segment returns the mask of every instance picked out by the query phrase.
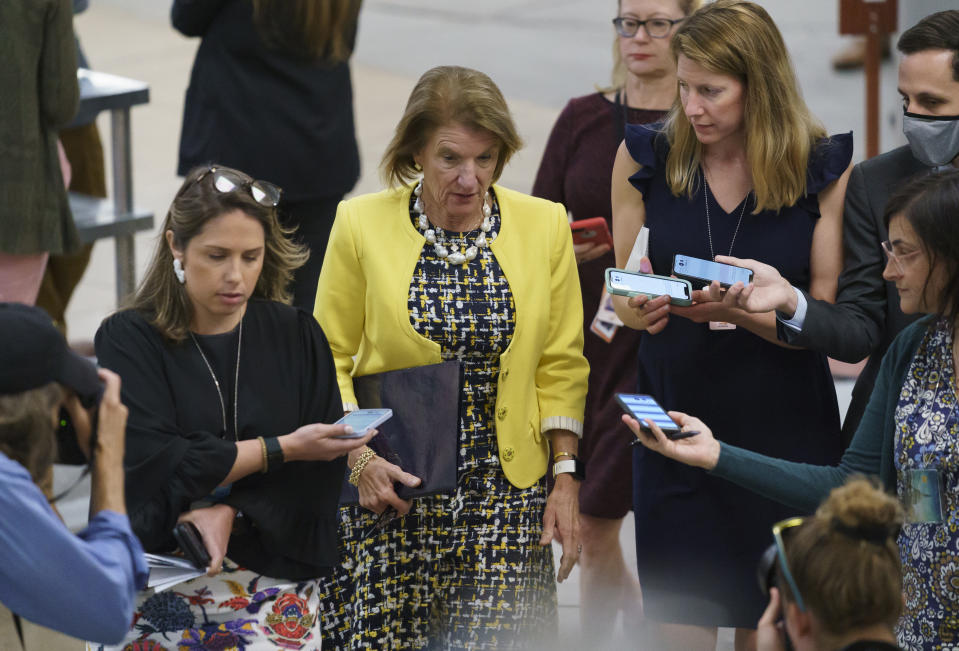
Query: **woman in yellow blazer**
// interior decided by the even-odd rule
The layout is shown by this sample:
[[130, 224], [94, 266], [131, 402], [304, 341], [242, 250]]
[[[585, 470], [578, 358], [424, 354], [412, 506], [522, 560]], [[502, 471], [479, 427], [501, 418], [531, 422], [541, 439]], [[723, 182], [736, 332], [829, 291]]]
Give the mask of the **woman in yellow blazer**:
[[[340, 530], [346, 547], [341, 566], [326, 586], [323, 636], [337, 648], [516, 648], [555, 635], [557, 615], [551, 541], [555, 536], [564, 546], [557, 579], [564, 580], [578, 557], [578, 463], [575, 456], [582, 423], [588, 366], [582, 354], [581, 298], [569, 227], [563, 206], [493, 185], [520, 141], [500, 91], [485, 74], [464, 68], [442, 67], [428, 71], [417, 83], [382, 165], [391, 189], [340, 203], [319, 281], [315, 313], [331, 345], [345, 410], [357, 408], [351, 377], [457, 359], [464, 367], [456, 493], [403, 502], [394, 492], [394, 481], [414, 485], [420, 480], [364, 448], [350, 456], [351, 480], [359, 487], [360, 507], [341, 508]], [[373, 537], [365, 537], [376, 516], [390, 506], [403, 515]], [[557, 477], [548, 497], [544, 474], [551, 465]]]

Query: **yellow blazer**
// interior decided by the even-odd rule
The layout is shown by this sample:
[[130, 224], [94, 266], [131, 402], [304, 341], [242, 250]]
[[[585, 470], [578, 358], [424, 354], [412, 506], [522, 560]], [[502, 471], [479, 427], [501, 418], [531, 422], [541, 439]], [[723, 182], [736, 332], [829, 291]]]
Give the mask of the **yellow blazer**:
[[[548, 443], [541, 433], [550, 429], [567, 429], [581, 435], [589, 365], [583, 355], [583, 319], [580, 288], [567, 218], [562, 205], [494, 186], [501, 213], [501, 228], [491, 247], [509, 283], [515, 304], [516, 320], [512, 342], [501, 355], [494, 422], [501, 461], [506, 478], [517, 488], [530, 487], [544, 475], [548, 461]], [[328, 339], [335, 361], [339, 386], [345, 406], [356, 408], [352, 377], [441, 362], [440, 345], [416, 333], [410, 321], [407, 303], [411, 279], [426, 239], [411, 223], [409, 211], [410, 186], [361, 196], [340, 202], [320, 275], [314, 313]]]

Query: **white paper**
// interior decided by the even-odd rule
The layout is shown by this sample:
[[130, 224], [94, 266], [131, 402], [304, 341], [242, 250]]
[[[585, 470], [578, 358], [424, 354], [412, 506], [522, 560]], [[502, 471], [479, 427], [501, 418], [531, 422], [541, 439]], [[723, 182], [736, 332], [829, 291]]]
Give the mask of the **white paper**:
[[147, 553], [145, 556], [149, 570], [149, 575], [147, 587], [159, 592], [181, 583], [206, 574], [206, 570], [197, 568], [188, 560], [182, 557], [166, 555], [159, 555]]
[[625, 271], [635, 272], [639, 272], [640, 268], [641, 258], [648, 255], [649, 228], [643, 226], [637, 236], [625, 267]]

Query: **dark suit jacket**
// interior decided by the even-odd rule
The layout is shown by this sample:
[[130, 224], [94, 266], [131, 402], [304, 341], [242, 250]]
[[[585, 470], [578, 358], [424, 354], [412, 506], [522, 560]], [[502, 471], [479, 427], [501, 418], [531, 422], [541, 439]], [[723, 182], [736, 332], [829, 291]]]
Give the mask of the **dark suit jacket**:
[[[340, 197], [351, 190], [359, 175], [359, 154], [355, 137], [351, 78], [348, 62], [304, 61], [267, 47], [254, 26], [250, 0], [175, 0], [172, 7], [172, 25], [186, 36], [201, 36], [202, 40], [196, 56], [186, 97], [180, 143], [178, 173], [185, 176], [192, 167], [213, 162], [239, 169], [255, 178], [269, 181], [281, 187], [288, 202]], [[357, 25], [352, 24], [348, 37], [352, 43]]]
[[844, 268], [839, 280], [836, 304], [814, 299], [805, 292], [808, 307], [802, 331], [798, 332], [777, 323], [779, 338], [790, 344], [819, 351], [839, 360], [853, 363], [871, 355], [853, 390], [852, 400], [843, 425], [844, 448], [848, 444], [858, 424], [873, 387], [882, 357], [893, 339], [905, 327], [921, 315], [904, 315], [900, 309], [899, 298], [894, 284], [881, 278], [886, 259], [880, 243], [889, 236], [883, 221], [885, 205], [897, 186], [917, 174], [928, 173], [929, 169], [913, 156], [907, 145], [855, 165], [846, 190], [843, 220]]
[[13, 254], [54, 253], [70, 252], [80, 244], [67, 200], [57, 153], [57, 133], [74, 115], [79, 99], [71, 0], [0, 0], [0, 252]]

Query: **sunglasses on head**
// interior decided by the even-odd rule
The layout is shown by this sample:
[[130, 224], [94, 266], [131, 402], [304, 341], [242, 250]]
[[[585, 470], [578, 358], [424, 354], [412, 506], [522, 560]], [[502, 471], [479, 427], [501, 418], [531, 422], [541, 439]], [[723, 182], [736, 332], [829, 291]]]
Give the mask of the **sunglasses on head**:
[[794, 578], [790, 570], [783, 542], [783, 533], [803, 524], [805, 518], [799, 517], [793, 517], [779, 522], [773, 525], [772, 530], [774, 542], [764, 553], [761, 558], [758, 569], [759, 585], [764, 594], [768, 597], [770, 587], [775, 586], [775, 571], [778, 560], [780, 574], [790, 588], [796, 604], [802, 612], [807, 610]]
[[234, 192], [240, 189], [245, 190], [258, 203], [267, 207], [277, 207], [282, 191], [278, 186], [266, 181], [250, 179], [232, 170], [212, 166], [197, 177], [195, 183], [199, 183], [208, 175], [212, 175], [212, 186], [218, 192], [224, 194]]

